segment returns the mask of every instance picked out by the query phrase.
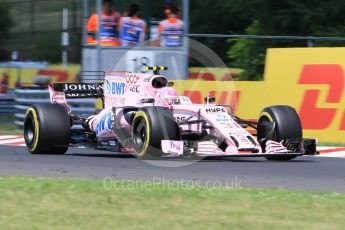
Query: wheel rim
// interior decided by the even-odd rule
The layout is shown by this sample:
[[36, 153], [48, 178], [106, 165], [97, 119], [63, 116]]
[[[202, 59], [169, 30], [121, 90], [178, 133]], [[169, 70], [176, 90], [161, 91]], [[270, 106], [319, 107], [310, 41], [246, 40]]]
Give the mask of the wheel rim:
[[277, 141], [278, 139], [277, 133], [275, 127], [275, 122], [271, 122], [266, 116], [260, 118], [260, 122], [259, 122], [261, 126], [265, 127], [261, 134], [259, 136], [258, 134], [258, 139], [262, 139], [271, 140]]
[[32, 116], [28, 116], [26, 122], [25, 120], [24, 133], [24, 138], [27, 145], [31, 147], [35, 142], [36, 134], [35, 126], [34, 122], [34, 118], [33, 120]]
[[134, 136], [133, 138], [134, 146], [137, 152], [141, 152], [144, 149], [146, 141], [147, 141], [147, 132], [146, 123], [144, 119], [142, 118], [140, 118], [136, 123], [134, 127], [135, 127], [133, 131]]

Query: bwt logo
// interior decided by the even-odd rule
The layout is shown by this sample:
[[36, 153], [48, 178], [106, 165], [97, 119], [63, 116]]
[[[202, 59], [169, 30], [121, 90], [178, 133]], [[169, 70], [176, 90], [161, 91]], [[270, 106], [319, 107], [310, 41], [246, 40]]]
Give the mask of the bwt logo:
[[122, 82], [109, 82], [107, 79], [105, 83], [106, 85], [106, 93], [109, 94], [120, 95], [124, 94], [125, 90], [125, 88], [126, 84]]

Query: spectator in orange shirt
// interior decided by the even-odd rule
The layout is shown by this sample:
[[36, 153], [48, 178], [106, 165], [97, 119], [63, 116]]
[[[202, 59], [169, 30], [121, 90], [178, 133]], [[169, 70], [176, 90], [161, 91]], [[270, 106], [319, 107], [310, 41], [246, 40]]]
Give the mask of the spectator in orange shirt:
[[1, 77], [0, 82], [0, 94], [6, 94], [7, 90], [8, 90], [9, 80], [9, 75], [5, 72], [4, 72]]
[[[118, 28], [119, 22], [121, 15], [117, 12], [113, 8], [111, 0], [103, 0], [102, 11], [101, 23], [100, 34], [100, 44], [104, 46], [119, 46], [120, 44], [118, 36]], [[87, 43], [93, 45], [97, 44], [98, 21], [98, 14], [96, 13], [89, 18], [87, 25], [87, 32], [88, 36], [87, 39]]]
[[184, 24], [180, 19], [179, 20], [177, 15], [178, 11], [177, 7], [175, 5], [171, 4], [171, 5], [166, 6], [165, 11], [167, 18], [159, 23], [158, 30], [158, 31], [160, 38], [160, 45], [168, 47], [181, 46], [183, 45], [184, 25]]
[[136, 4], [132, 4], [129, 8], [128, 15], [128, 17], [123, 17], [121, 18], [120, 27], [120, 37], [121, 45], [124, 46], [135, 46], [143, 43], [145, 37], [146, 27], [146, 22], [140, 19], [139, 16], [140, 7]]

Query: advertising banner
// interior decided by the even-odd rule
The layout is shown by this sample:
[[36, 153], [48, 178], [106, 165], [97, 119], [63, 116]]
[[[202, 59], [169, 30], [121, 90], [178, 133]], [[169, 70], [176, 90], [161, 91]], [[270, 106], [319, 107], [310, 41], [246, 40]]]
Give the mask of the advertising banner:
[[264, 80], [259, 82], [239, 81], [198, 81], [194, 80], [184, 81], [175, 81], [176, 88], [180, 94], [190, 96], [195, 103], [203, 103], [203, 98], [208, 95], [215, 96], [218, 104], [224, 104], [232, 106], [238, 116], [242, 118], [256, 120], [261, 110], [265, 107], [273, 105], [289, 105], [295, 108], [301, 119], [305, 137], [315, 137], [324, 142], [345, 142], [345, 102], [344, 87], [345, 77], [344, 73], [345, 67], [345, 48], [283, 48], [281, 49], [268, 49], [267, 53]]

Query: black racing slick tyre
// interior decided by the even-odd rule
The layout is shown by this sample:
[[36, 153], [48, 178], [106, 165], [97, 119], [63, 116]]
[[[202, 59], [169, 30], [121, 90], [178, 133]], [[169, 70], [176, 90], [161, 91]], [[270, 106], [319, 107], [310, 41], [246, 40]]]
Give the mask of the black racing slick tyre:
[[[258, 124], [258, 131], [257, 129], [258, 140], [264, 152], [266, 144], [264, 143], [268, 140], [271, 140], [279, 142], [286, 139], [297, 138], [302, 138], [302, 126], [299, 117], [294, 108], [289, 106], [279, 105], [277, 106], [272, 106], [264, 108], [261, 112], [259, 117]], [[277, 156], [268, 156], [265, 158], [269, 160], [280, 161], [287, 161], [295, 158], [297, 156], [282, 155]]]
[[153, 107], [145, 107], [136, 112], [133, 120], [132, 127], [132, 138], [133, 146], [136, 152], [138, 157], [144, 159], [159, 159], [162, 155], [161, 140], [179, 140], [179, 128], [176, 123], [173, 116], [172, 112], [168, 108], [162, 107]]
[[35, 154], [64, 154], [68, 150], [70, 134], [70, 119], [66, 109], [59, 105], [55, 104], [41, 104], [37, 105], [34, 105], [27, 109], [26, 115], [24, 121], [24, 137], [27, 148], [30, 153]]

